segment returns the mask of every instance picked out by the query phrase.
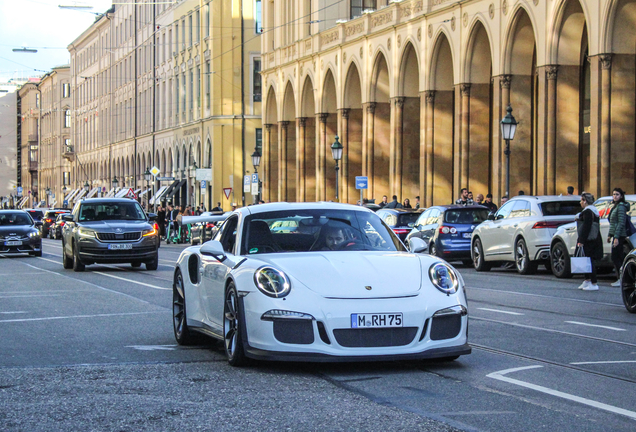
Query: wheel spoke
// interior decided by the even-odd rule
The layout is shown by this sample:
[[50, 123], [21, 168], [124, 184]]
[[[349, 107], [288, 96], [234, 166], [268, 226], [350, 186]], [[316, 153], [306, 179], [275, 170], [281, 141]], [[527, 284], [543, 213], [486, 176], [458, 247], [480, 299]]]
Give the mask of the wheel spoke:
[[626, 299], [626, 303], [628, 307], [632, 308], [636, 307], [636, 290], [633, 290]]
[[628, 263], [627, 268], [627, 272], [630, 278], [630, 282], [632, 282], [635, 280], [634, 273], [634, 269], [635, 265], [632, 263]]

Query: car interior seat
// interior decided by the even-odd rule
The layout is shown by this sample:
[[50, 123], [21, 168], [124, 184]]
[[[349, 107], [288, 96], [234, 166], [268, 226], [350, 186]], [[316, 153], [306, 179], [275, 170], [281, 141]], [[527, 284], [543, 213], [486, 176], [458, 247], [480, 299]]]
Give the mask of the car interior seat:
[[264, 221], [260, 220], [252, 220], [249, 225], [247, 240], [247, 250], [249, 254], [275, 252], [280, 250], [273, 237], [268, 224]]

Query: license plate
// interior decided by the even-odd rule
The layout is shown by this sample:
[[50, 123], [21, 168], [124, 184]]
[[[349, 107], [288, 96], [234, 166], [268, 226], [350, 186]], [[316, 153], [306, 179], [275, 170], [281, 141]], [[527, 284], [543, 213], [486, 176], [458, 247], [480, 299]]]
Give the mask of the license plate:
[[113, 250], [128, 250], [132, 249], [132, 244], [109, 244], [108, 247], [108, 249]]
[[402, 313], [357, 313], [355, 314], [351, 314], [351, 328], [371, 328], [394, 327], [402, 327], [403, 323], [403, 318]]
[[466, 238], [470, 238], [472, 237], [472, 233], [463, 233], [463, 237]]
[[5, 244], [5, 246], [18, 246], [22, 245], [22, 241], [6, 241]]

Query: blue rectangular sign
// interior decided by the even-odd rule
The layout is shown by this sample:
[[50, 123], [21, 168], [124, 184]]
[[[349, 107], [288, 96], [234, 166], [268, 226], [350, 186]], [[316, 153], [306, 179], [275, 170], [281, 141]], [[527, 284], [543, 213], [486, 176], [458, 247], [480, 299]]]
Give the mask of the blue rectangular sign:
[[355, 185], [356, 189], [368, 189], [368, 177], [366, 176], [356, 176], [355, 179]]

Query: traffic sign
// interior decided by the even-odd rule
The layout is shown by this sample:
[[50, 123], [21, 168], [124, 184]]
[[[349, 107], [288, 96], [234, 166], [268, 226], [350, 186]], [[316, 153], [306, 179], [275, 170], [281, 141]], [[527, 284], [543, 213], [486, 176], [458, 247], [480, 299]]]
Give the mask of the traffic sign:
[[254, 195], [258, 195], [258, 173], [253, 173], [251, 177], [251, 194]]
[[243, 181], [243, 192], [245, 193], [249, 193], [251, 189], [250, 182], [250, 175], [245, 175]]
[[124, 196], [124, 197], [134, 199], [138, 199], [138, 197], [137, 195], [132, 188], [129, 188], [127, 193]]
[[175, 177], [156, 177], [156, 180], [161, 181], [174, 181], [175, 179]]
[[161, 172], [159, 168], [155, 166], [154, 166], [150, 169], [150, 173], [155, 177], [161, 173], [159, 172]]
[[355, 184], [356, 189], [368, 189], [368, 177], [366, 176], [356, 176], [355, 179]]
[[20, 186], [18, 186], [17, 189], [17, 196], [22, 196], [23, 190], [24, 189]]
[[205, 190], [207, 186], [207, 181], [205, 180], [201, 180], [200, 185], [201, 190], [202, 188], [202, 193], [205, 193]]
[[232, 191], [232, 188], [223, 188], [223, 191], [226, 197], [226, 199], [229, 199], [229, 197]]

